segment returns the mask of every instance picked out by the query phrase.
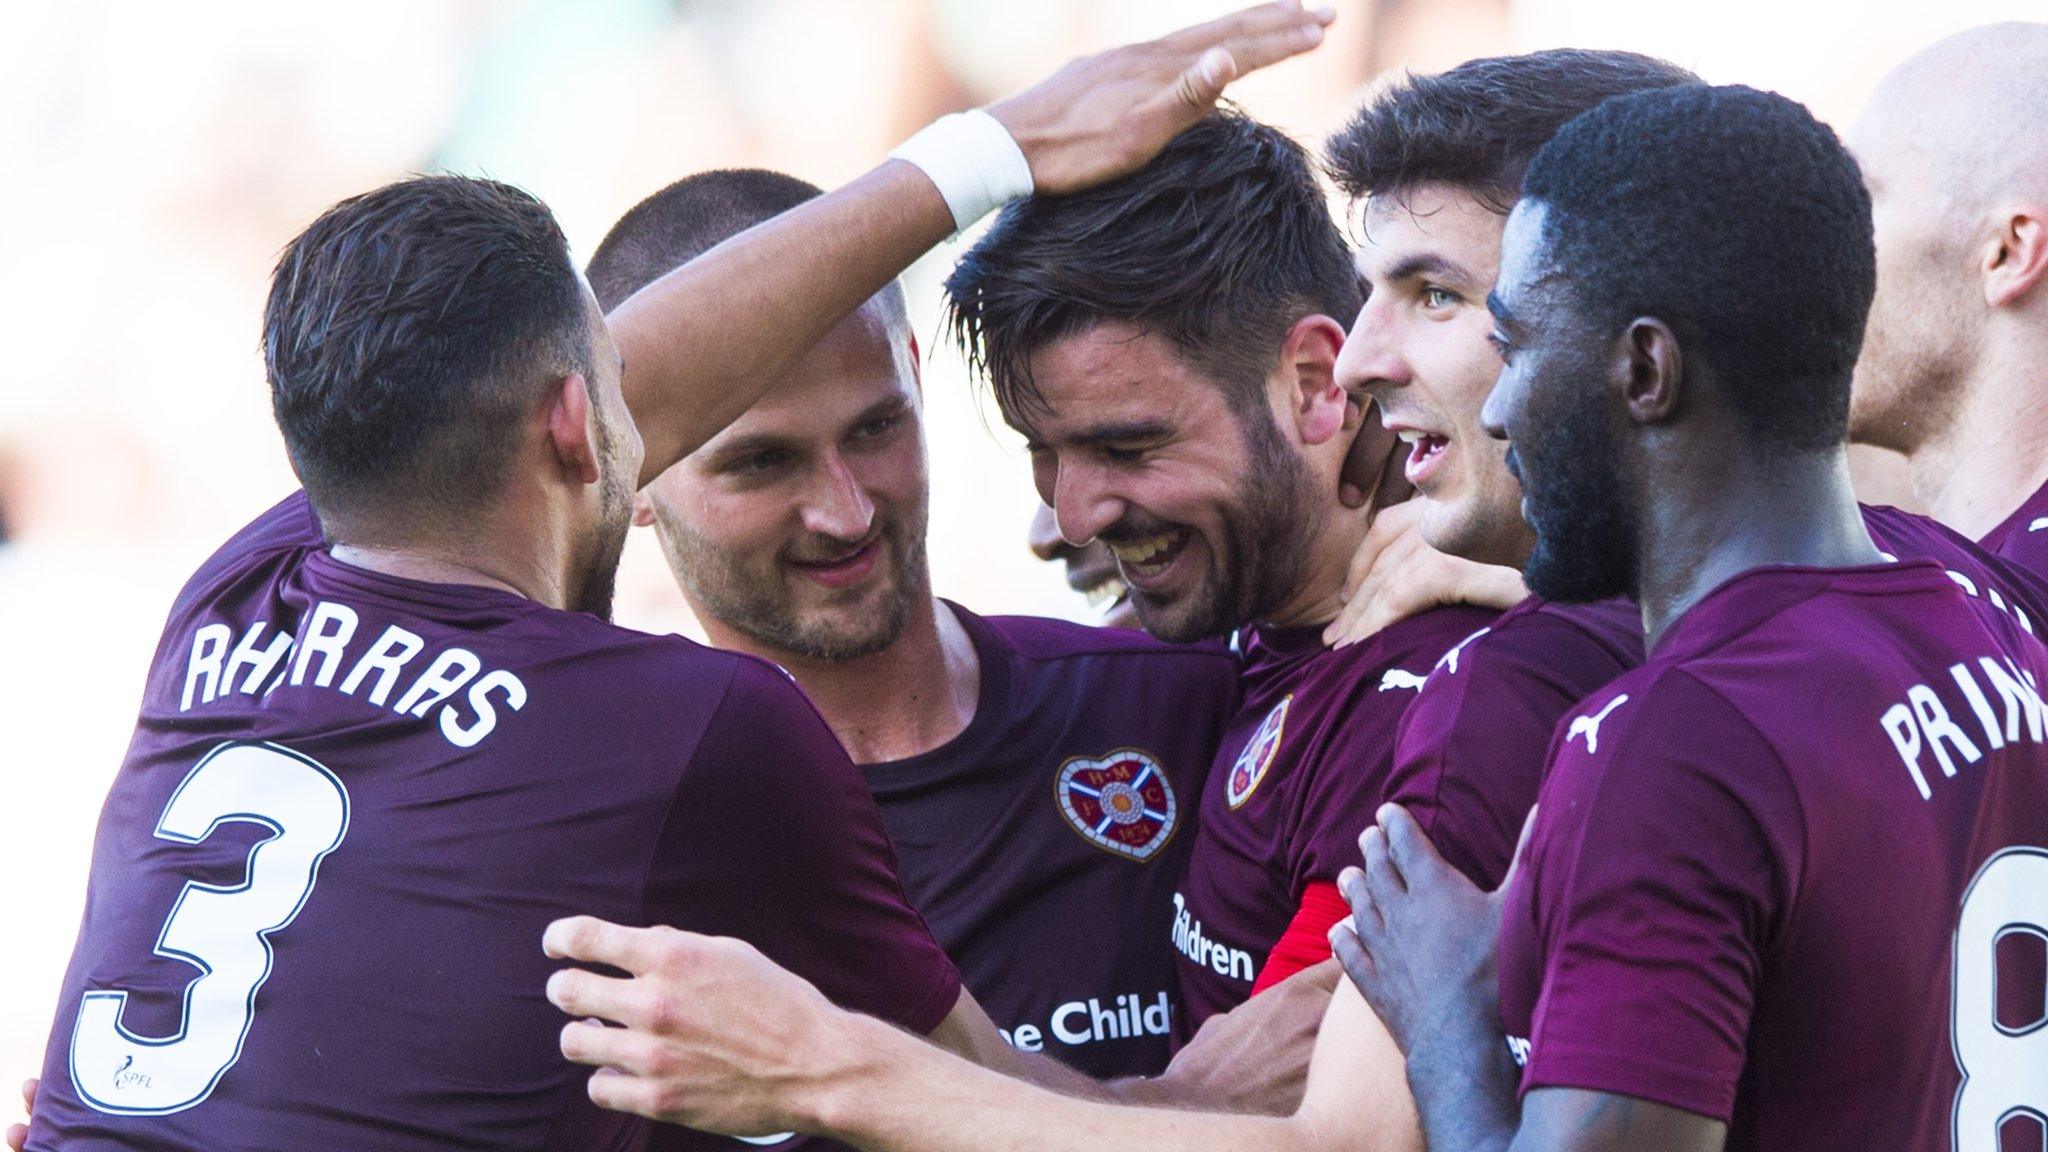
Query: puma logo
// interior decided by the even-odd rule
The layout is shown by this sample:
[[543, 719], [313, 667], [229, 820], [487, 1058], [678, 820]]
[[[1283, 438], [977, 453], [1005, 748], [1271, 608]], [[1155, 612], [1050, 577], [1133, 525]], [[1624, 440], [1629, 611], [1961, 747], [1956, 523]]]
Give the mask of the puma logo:
[[1383, 692], [1400, 689], [1420, 691], [1426, 682], [1426, 678], [1399, 668], [1391, 668], [1384, 672], [1377, 691]]
[[1448, 669], [1450, 675], [1458, 674], [1460, 656], [1463, 649], [1491, 631], [1490, 626], [1478, 630], [1447, 651], [1435, 667]]
[[2041, 531], [2048, 528], [2048, 517], [2041, 517], [2033, 520], [2030, 525], [2028, 530], [2030, 533]]
[[1628, 694], [1623, 693], [1610, 700], [1598, 713], [1588, 716], [1579, 716], [1572, 721], [1567, 733], [1567, 742], [1584, 735], [1589, 755], [1597, 752], [1599, 728], [1609, 714], [1629, 699]]

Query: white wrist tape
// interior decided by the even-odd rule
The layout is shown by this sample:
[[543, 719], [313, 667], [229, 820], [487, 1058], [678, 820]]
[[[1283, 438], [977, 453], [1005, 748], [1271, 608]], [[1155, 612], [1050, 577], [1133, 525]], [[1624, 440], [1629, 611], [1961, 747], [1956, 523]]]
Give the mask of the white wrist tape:
[[1027, 159], [1010, 133], [988, 112], [976, 109], [941, 117], [896, 148], [889, 156], [914, 164], [934, 183], [953, 215], [957, 234], [1002, 205], [1033, 194], [1034, 184]]

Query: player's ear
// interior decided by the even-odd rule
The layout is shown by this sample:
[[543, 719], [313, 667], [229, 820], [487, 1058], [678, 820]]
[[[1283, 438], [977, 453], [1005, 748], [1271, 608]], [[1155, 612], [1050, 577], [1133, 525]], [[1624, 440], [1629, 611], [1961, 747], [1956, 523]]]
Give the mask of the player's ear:
[[1320, 445], [1360, 426], [1358, 412], [1343, 388], [1336, 381], [1335, 366], [1346, 333], [1341, 323], [1325, 315], [1316, 314], [1302, 318], [1291, 327], [1283, 341], [1276, 373], [1293, 415], [1296, 434], [1304, 445]]
[[546, 414], [546, 442], [564, 475], [577, 483], [596, 484], [601, 474], [595, 446], [594, 412], [587, 384], [581, 373], [572, 373], [558, 380], [547, 402]]
[[1664, 321], [1644, 316], [1631, 322], [1616, 340], [1610, 360], [1610, 385], [1615, 389], [1632, 421], [1651, 426], [1669, 420], [1678, 407], [1684, 384], [1683, 359], [1676, 335]]
[[632, 522], [634, 526], [644, 528], [653, 526], [655, 522], [654, 510], [650, 499], [644, 490], [634, 494]]
[[1994, 242], [1987, 246], [1987, 257], [1983, 270], [1985, 300], [1991, 307], [2004, 307], [2022, 298], [2048, 278], [2048, 204], [2027, 204], [2012, 209], [2001, 218]]

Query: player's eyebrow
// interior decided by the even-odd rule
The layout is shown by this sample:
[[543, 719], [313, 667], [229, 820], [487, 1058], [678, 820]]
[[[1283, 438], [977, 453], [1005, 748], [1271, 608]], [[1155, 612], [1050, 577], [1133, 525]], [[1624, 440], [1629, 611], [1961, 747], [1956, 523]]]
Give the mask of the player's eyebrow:
[[1073, 445], [1082, 447], [1162, 440], [1172, 434], [1174, 427], [1167, 421], [1155, 419], [1137, 419], [1096, 425], [1065, 438]]
[[1475, 278], [1468, 268], [1437, 253], [1425, 252], [1406, 256], [1396, 261], [1388, 270], [1386, 278], [1391, 284], [1426, 276], [1468, 284], [1472, 283]]
[[715, 467], [728, 461], [756, 453], [769, 451], [798, 452], [803, 448], [795, 439], [770, 433], [750, 433], [736, 436], [730, 440], [718, 444], [710, 456], [711, 463]]

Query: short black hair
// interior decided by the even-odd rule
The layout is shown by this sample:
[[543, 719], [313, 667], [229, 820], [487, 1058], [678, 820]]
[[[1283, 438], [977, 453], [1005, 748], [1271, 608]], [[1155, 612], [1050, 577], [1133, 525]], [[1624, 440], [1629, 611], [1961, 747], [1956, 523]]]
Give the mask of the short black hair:
[[[674, 182], [639, 202], [616, 222], [598, 246], [587, 267], [587, 277], [602, 308], [607, 314], [642, 288], [735, 235], [823, 194], [822, 189], [794, 176], [767, 169], [719, 169], [695, 174]], [[893, 282], [877, 296], [892, 322], [907, 325], [907, 312], [901, 286]]]
[[1424, 184], [1443, 183], [1470, 191], [1502, 215], [1511, 209], [1530, 161], [1564, 123], [1616, 95], [1701, 83], [1699, 76], [1677, 65], [1650, 56], [1620, 51], [1558, 49], [1519, 55], [1473, 59], [1436, 75], [1400, 74], [1373, 90], [1347, 123], [1325, 144], [1324, 163], [1334, 182], [1354, 199], [1402, 195]]
[[1264, 402], [1263, 383], [1288, 329], [1303, 316], [1322, 312], [1347, 325], [1363, 303], [1359, 276], [1306, 152], [1288, 136], [1231, 108], [1214, 112], [1174, 139], [1158, 157], [1130, 176], [1073, 195], [1032, 197], [1007, 207], [986, 235], [967, 252], [945, 283], [952, 329], [974, 370], [988, 379], [1004, 415], [1014, 424], [1045, 403], [1030, 376], [1028, 358], [1045, 346], [1107, 321], [1128, 322], [1160, 336], [1220, 385], [1239, 413]]
[[1543, 244], [1576, 303], [1591, 322], [1617, 327], [1637, 317], [1656, 317], [1672, 327], [1684, 347], [1703, 358], [1761, 439], [1795, 449], [1827, 448], [1845, 440], [1850, 381], [1875, 287], [1876, 264], [1870, 199], [1856, 163], [1833, 132], [1794, 100], [1746, 87], [1696, 86], [1615, 98], [1572, 122], [1541, 151], [1526, 176], [1524, 198], [1545, 206]]
[[263, 349], [275, 416], [294, 468], [322, 519], [401, 516], [408, 521], [475, 510], [501, 492], [521, 421], [535, 410], [549, 381], [590, 368], [591, 318], [563, 232], [546, 206], [528, 192], [491, 180], [436, 174], [404, 180], [334, 204], [286, 246], [274, 270], [264, 316]]

